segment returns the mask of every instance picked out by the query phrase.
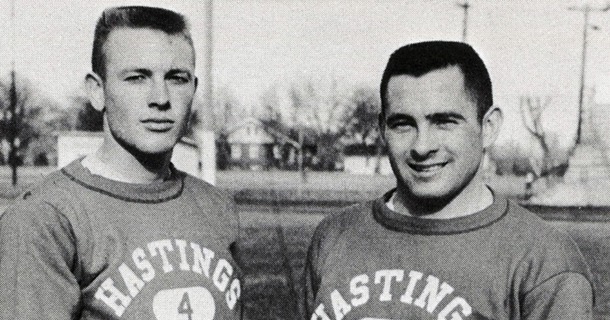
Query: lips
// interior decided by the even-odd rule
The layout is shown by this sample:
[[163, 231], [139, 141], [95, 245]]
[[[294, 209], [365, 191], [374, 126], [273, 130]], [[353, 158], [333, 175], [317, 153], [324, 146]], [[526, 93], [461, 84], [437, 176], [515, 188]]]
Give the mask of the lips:
[[164, 132], [169, 130], [173, 127], [174, 123], [174, 121], [170, 119], [164, 118], [146, 118], [148, 119], [141, 120], [141, 122], [144, 126], [147, 129], [151, 131], [158, 132]]
[[408, 163], [409, 167], [415, 171], [419, 173], [433, 173], [443, 168], [448, 162], [439, 162], [435, 163]]

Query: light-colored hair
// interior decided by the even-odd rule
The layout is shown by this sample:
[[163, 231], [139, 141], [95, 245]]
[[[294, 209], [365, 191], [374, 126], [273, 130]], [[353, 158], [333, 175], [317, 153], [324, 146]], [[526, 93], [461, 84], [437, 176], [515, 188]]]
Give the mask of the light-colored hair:
[[102, 79], [105, 79], [106, 73], [104, 46], [112, 30], [119, 28], [139, 28], [157, 30], [164, 32], [170, 35], [183, 35], [192, 47], [193, 43], [187, 20], [184, 16], [176, 12], [162, 8], [139, 6], [125, 6], [123, 7], [113, 7], [105, 9], [98, 20], [95, 28], [92, 55], [91, 61], [92, 67], [92, 71], [99, 75]]

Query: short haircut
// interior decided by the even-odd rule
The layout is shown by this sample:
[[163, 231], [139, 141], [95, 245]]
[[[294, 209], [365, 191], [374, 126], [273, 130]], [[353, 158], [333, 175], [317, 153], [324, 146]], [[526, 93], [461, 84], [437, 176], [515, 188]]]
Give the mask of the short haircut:
[[492, 86], [488, 71], [483, 61], [472, 47], [465, 43], [445, 41], [429, 41], [410, 44], [402, 47], [395, 51], [390, 57], [382, 77], [380, 88], [381, 106], [381, 116], [385, 118], [385, 111], [387, 107], [387, 87], [392, 76], [405, 75], [419, 77], [432, 71], [458, 65], [464, 76], [465, 88], [473, 101], [477, 106], [477, 115], [480, 122], [493, 103]]
[[170, 35], [183, 35], [192, 47], [193, 43], [189, 29], [188, 22], [184, 16], [176, 12], [162, 8], [139, 6], [124, 6], [122, 7], [113, 7], [105, 9], [98, 20], [95, 28], [92, 55], [91, 61], [92, 65], [92, 71], [99, 75], [102, 79], [105, 79], [106, 68], [105, 63], [105, 53], [104, 46], [112, 30], [119, 28], [139, 28], [157, 30], [164, 32]]

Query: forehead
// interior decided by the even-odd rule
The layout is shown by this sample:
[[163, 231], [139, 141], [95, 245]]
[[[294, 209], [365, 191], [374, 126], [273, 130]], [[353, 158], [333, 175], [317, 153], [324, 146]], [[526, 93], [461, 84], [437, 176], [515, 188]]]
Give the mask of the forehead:
[[194, 69], [195, 65], [195, 55], [194, 50], [191, 44], [182, 34], [168, 34], [162, 31], [144, 28], [125, 28], [117, 28], [111, 31], [103, 47], [105, 60], [106, 69], [109, 70], [127, 68], [171, 68]]
[[390, 78], [387, 89], [388, 113], [393, 112], [413, 112], [420, 111], [425, 113], [444, 112], [456, 112], [456, 111], [476, 113], [476, 105], [466, 89], [464, 81], [464, 76], [461, 70], [458, 66], [451, 66], [446, 68], [435, 70], [418, 77], [407, 75], [397, 75]]

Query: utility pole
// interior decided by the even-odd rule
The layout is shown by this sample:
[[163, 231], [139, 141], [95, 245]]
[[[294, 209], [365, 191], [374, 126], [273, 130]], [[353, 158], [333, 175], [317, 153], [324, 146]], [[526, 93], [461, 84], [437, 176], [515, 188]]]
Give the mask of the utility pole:
[[16, 27], [15, 10], [15, 0], [11, 0], [11, 5], [11, 72], [11, 83], [9, 92], [10, 104], [7, 122], [8, 123], [7, 138], [9, 145], [8, 163], [12, 170], [12, 185], [17, 186], [18, 174], [17, 170], [18, 164], [17, 143], [18, 117], [16, 116], [17, 110], [17, 103], [15, 59], [15, 31]]
[[584, 17], [582, 51], [581, 60], [580, 83], [579, 92], [578, 107], [579, 105], [578, 114], [578, 123], [576, 137], [576, 144], [579, 144], [581, 140], [581, 132], [583, 109], [583, 105], [585, 85], [586, 61], [587, 46], [588, 42], [589, 18], [591, 12], [604, 12], [610, 10], [610, 4], [608, 4], [602, 8], [595, 8], [591, 6], [586, 2], [583, 6], [572, 6], [567, 9], [573, 11], [578, 11], [582, 12]]
[[206, 0], [204, 3], [204, 28], [203, 32], [204, 36], [203, 64], [202, 73], [203, 80], [201, 84], [203, 88], [203, 105], [199, 112], [198, 127], [194, 130], [197, 137], [197, 141], [199, 158], [199, 177], [214, 185], [216, 181], [216, 150], [213, 118], [214, 110], [214, 97], [213, 90], [214, 86], [213, 71], [213, 12], [214, 0]]
[[463, 8], [464, 13], [463, 18], [463, 24], [462, 41], [465, 42], [467, 41], [468, 18], [468, 11], [471, 6], [468, 1], [469, 0], [464, 0], [464, 2], [458, 3], [456, 4], [460, 7]]

